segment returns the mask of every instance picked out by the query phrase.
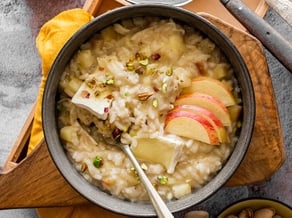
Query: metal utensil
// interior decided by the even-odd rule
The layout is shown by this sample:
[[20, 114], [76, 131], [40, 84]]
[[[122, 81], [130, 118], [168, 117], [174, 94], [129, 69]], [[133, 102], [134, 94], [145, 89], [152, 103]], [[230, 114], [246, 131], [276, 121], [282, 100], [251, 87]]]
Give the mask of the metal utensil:
[[123, 144], [119, 142], [113, 141], [115, 140], [109, 139], [104, 137], [105, 142], [111, 145], [115, 146], [119, 146], [124, 153], [126, 154], [132, 163], [140, 179], [143, 184], [145, 189], [147, 192], [155, 210], [156, 210], [157, 216], [160, 218], [172, 218], [174, 217], [167, 207], [165, 203], [160, 196], [153, 186], [152, 184], [146, 175], [135, 157], [132, 152], [129, 146], [130, 145]]
[[[153, 186], [152, 184], [146, 175], [135, 157], [132, 152], [128, 144], [122, 144], [117, 138], [116, 140], [112, 138], [106, 136], [100, 133], [96, 133], [104, 142], [110, 145], [114, 146], [118, 146], [127, 156], [130, 160], [138, 175], [146, 191], [147, 192], [153, 206], [159, 218], [173, 218], [172, 214], [169, 210], [165, 203], [160, 196]], [[79, 125], [89, 134], [91, 134], [90, 130], [83, 124], [80, 121]]]
[[250, 33], [257, 37], [270, 52], [292, 73], [292, 45], [285, 39], [272, 27], [254, 12], [245, 5], [242, 1], [238, 0], [220, 0], [223, 5], [247, 28]]
[[191, 2], [193, 0], [167, 0], [169, 1], [161, 0], [125, 0], [128, 2], [134, 4], [138, 4], [143, 3], [141, 4], [148, 3], [146, 4], [158, 3], [170, 5], [177, 6], [182, 6], [186, 4]]

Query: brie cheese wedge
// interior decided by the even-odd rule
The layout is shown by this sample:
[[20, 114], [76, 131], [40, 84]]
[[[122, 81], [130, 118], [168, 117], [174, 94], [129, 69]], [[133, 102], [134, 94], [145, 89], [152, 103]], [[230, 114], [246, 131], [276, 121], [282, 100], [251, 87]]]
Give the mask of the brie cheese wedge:
[[109, 97], [111, 94], [110, 90], [106, 90], [100, 93], [95, 93], [96, 91], [88, 86], [86, 80], [80, 87], [72, 99], [72, 103], [78, 106], [86, 109], [95, 115], [100, 119], [105, 120], [107, 119], [108, 113], [112, 100], [113, 99]]
[[159, 163], [163, 165], [166, 169], [168, 173], [173, 173], [175, 169], [177, 163], [183, 151], [183, 148], [184, 144], [178, 140], [166, 137], [161, 136], [157, 138], [137, 138], [137, 145], [132, 147], [131, 148], [131, 149], [134, 154], [136, 158], [155, 163]]

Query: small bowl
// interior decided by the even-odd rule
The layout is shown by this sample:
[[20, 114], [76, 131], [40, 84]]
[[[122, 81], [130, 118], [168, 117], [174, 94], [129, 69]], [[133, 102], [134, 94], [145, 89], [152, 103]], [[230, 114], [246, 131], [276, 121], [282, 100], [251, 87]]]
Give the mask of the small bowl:
[[45, 138], [50, 154], [57, 167], [60, 172], [71, 186], [84, 197], [95, 204], [115, 212], [131, 216], [154, 216], [156, 215], [150, 202], [140, 202], [136, 203], [119, 199], [99, 189], [95, 186], [89, 183], [76, 169], [70, 161], [63, 147], [59, 136], [56, 119], [56, 100], [59, 81], [64, 70], [73, 55], [84, 42], [90, 38], [97, 32], [110, 25], [120, 20], [129, 18], [145, 16], [157, 16], [167, 18], [172, 18], [196, 28], [209, 37], [222, 50], [234, 69], [237, 80], [241, 89], [243, 108], [242, 126], [238, 140], [229, 158], [220, 171], [203, 187], [193, 191], [193, 193], [180, 199], [167, 202], [167, 205], [171, 212], [177, 212], [192, 206], [201, 202], [212, 195], [224, 185], [237, 169], [245, 155], [251, 139], [254, 125], [255, 113], [255, 103], [253, 87], [248, 70], [243, 59], [237, 49], [228, 38], [217, 28], [208, 21], [195, 13], [176, 7], [164, 5], [154, 5], [142, 4], [138, 5], [124, 7], [110, 11], [96, 18], [80, 29], [65, 45], [57, 57], [52, 67], [47, 80], [43, 98], [42, 113], [43, 126]]
[[276, 213], [277, 214], [284, 218], [292, 217], [292, 208], [282, 202], [281, 202], [277, 200], [265, 198], [253, 198], [249, 199], [246, 199], [236, 202], [222, 211], [217, 217], [220, 218], [225, 218], [227, 215], [232, 214], [237, 214], [241, 211], [246, 208], [250, 208], [254, 210], [254, 211], [259, 209], [266, 208], [270, 207], [275, 209]]

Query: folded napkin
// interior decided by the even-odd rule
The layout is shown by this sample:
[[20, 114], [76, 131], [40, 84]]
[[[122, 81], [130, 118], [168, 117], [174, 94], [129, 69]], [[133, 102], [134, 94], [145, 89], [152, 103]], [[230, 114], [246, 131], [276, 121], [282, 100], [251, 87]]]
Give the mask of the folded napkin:
[[35, 114], [32, 126], [31, 135], [28, 147], [28, 153], [30, 153], [40, 142], [44, 136], [42, 128], [41, 111], [43, 93], [47, 77], [51, 67], [58, 53], [71, 36], [81, 27], [88, 22], [93, 19], [92, 15], [91, 15], [82, 9], [77, 8], [65, 11], [59, 14], [53, 18], [43, 25], [36, 39], [36, 46], [38, 50], [40, 56], [42, 60], [42, 78], [36, 103]]
[[[78, 29], [93, 19], [92, 15], [82, 9], [73, 9], [62, 12], [43, 25], [36, 39], [36, 46], [42, 61], [42, 78], [36, 103], [35, 113], [31, 131], [31, 135], [28, 147], [28, 154], [38, 145], [44, 136], [42, 128], [41, 111], [43, 93], [47, 77], [51, 67], [56, 57], [63, 46]], [[62, 218], [66, 217], [75, 218], [107, 217], [116, 218], [123, 218], [124, 216], [117, 214], [115, 214], [92, 204], [88, 204], [84, 205], [80, 205], [68, 207], [37, 208], [37, 211], [40, 218]]]

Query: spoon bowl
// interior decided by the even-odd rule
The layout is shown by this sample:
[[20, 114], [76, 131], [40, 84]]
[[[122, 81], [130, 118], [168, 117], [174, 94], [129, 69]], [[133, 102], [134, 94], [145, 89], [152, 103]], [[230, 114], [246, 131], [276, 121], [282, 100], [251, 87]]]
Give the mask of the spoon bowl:
[[122, 144], [123, 143], [112, 141], [114, 140], [104, 138], [106, 142], [107, 143], [114, 146], [118, 146], [128, 157], [132, 163], [144, 187], [147, 192], [153, 206], [156, 212], [158, 217], [165, 218], [169, 218], [173, 217], [172, 213], [171, 213], [166, 205], [146, 175], [135, 157], [132, 152], [129, 146], [130, 145]]

